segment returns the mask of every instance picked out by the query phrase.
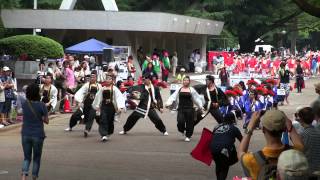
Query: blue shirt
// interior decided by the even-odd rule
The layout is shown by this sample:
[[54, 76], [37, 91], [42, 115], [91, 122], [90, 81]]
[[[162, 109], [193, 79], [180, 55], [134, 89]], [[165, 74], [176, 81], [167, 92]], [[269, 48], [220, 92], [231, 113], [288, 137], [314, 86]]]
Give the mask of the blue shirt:
[[33, 108], [36, 115], [33, 113], [28, 104], [28, 101], [24, 101], [22, 105], [23, 113], [23, 121], [22, 130], [21, 132], [22, 136], [29, 136], [34, 137], [45, 138], [45, 135], [43, 122], [42, 117], [48, 115], [47, 109], [44, 103], [42, 102], [30, 102]]

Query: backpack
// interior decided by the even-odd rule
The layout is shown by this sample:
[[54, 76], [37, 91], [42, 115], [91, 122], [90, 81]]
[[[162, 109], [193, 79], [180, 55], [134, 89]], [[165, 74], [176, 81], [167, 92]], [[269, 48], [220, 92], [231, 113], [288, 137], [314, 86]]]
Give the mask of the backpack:
[[[279, 158], [266, 158], [263, 153], [262, 151], [258, 151], [253, 154], [256, 160], [261, 168], [258, 174], [257, 179], [258, 180], [276, 180], [277, 178], [277, 159]], [[289, 149], [292, 148], [288, 145], [285, 145], [285, 147], [284, 151]], [[275, 163], [271, 163], [270, 160], [276, 160]]]

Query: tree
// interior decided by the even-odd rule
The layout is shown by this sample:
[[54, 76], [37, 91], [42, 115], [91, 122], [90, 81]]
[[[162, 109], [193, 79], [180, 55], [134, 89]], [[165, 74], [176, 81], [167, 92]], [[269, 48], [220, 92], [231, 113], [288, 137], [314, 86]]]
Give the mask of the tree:
[[17, 36], [13, 36], [6, 38], [0, 39], [0, 48], [2, 52], [0, 52], [1, 53], [3, 53], [15, 56], [27, 55], [28, 59], [32, 60], [46, 58], [59, 58], [63, 57], [63, 49], [62, 45], [52, 39], [40, 36], [28, 35], [19, 35]]
[[320, 18], [320, 1], [318, 0], [293, 0], [293, 1], [300, 9], [309, 14], [316, 17]]

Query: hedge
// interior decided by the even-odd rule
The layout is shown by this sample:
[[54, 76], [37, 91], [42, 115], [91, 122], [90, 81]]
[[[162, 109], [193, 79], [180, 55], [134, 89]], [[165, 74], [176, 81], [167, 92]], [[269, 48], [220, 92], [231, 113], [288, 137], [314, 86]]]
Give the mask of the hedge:
[[32, 60], [46, 58], [59, 58], [63, 57], [64, 53], [63, 48], [61, 44], [49, 38], [44, 37], [36, 35], [16, 35], [18, 36], [13, 36], [6, 38], [1, 39], [0, 42], [0, 53], [3, 53], [8, 54], [14, 56], [26, 56], [27, 54], [28, 59]]

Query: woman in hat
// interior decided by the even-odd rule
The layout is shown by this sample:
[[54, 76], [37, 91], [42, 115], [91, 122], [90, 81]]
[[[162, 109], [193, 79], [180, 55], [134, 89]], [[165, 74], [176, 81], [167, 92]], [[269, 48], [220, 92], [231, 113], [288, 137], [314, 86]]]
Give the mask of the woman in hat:
[[189, 142], [192, 135], [193, 135], [194, 125], [195, 112], [194, 105], [196, 105], [199, 109], [203, 111], [203, 106], [204, 102], [202, 100], [200, 96], [197, 92], [193, 87], [190, 87], [190, 78], [191, 77], [187, 76], [183, 79], [183, 87], [180, 88], [175, 91], [169, 98], [166, 103], [166, 107], [167, 107], [171, 106], [175, 101], [177, 106], [176, 108], [178, 111], [177, 119], [177, 123], [178, 131], [185, 135], [185, 142]]
[[96, 95], [92, 104], [92, 106], [96, 111], [100, 112], [100, 117], [101, 119], [99, 125], [99, 132], [101, 136], [101, 141], [104, 142], [108, 140], [108, 135], [109, 137], [112, 133], [113, 135], [114, 127], [114, 121], [115, 113], [120, 113], [123, 108], [125, 108], [125, 101], [122, 94], [119, 89], [115, 86], [114, 85], [113, 81], [113, 77], [107, 74], [106, 79], [106, 80], [103, 87], [99, 89]]

